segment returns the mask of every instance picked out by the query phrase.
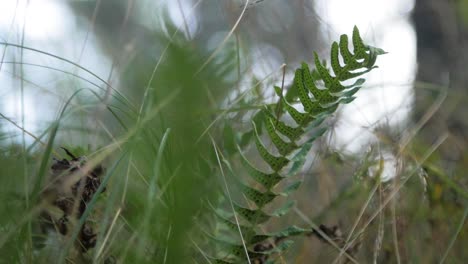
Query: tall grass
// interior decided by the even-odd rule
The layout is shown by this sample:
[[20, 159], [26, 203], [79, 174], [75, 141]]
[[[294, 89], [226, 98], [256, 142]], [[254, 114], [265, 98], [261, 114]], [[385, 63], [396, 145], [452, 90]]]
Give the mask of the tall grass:
[[[218, 245], [205, 234], [204, 226], [216, 226], [212, 205], [223, 200], [228, 191], [236, 200], [244, 198], [234, 186], [233, 176], [239, 171], [231, 171], [226, 160], [238, 150], [226, 139], [251, 124], [253, 110], [263, 109], [268, 92], [259, 88], [257, 80], [245, 91], [234, 92], [251, 65], [242, 65], [249, 56], [232, 34], [212, 57], [180, 33], [169, 36], [156, 32], [153, 36], [155, 56], [140, 53], [126, 64], [121, 76], [122, 84], [115, 88], [102, 77], [65, 58], [18, 43], [0, 42], [3, 47], [40, 54], [69, 64], [81, 70], [86, 76], [45, 65], [32, 64], [26, 61], [3, 61], [3, 65], [19, 65], [56, 71], [80, 81], [79, 86], [61, 105], [53, 122], [43, 124], [41, 133], [35, 134], [24, 129], [24, 120], [15, 120], [2, 114], [0, 127], [13, 124], [17, 132], [2, 132], [0, 139], [0, 263], [161, 263], [211, 263], [210, 253], [218, 251]], [[466, 221], [467, 195], [464, 176], [465, 159], [454, 173], [441, 170], [438, 148], [447, 140], [448, 134], [440, 135], [434, 144], [427, 145], [417, 140], [417, 134], [424, 124], [424, 120], [408, 128], [410, 136], [400, 141], [386, 130], [374, 132], [380, 140], [364, 155], [350, 155], [330, 150], [324, 141], [313, 149], [319, 158], [307, 159], [305, 169], [299, 173], [304, 185], [292, 196], [299, 201], [288, 215], [266, 226], [267, 231], [293, 224], [315, 231], [296, 239], [295, 246], [274, 260], [279, 263], [337, 263], [341, 261], [392, 263], [430, 263], [434, 262], [463, 263], [468, 257], [465, 248], [468, 238]], [[82, 215], [70, 221], [70, 230], [63, 236], [55, 232], [42, 232], [40, 215], [49, 205], [44, 202], [44, 193], [51, 184], [51, 167], [55, 159], [70, 159], [61, 147], [65, 147], [77, 156], [87, 156], [84, 171], [101, 164], [105, 168], [99, 187]], [[77, 239], [84, 224], [91, 224], [96, 232], [96, 246], [83, 253]], [[399, 167], [393, 180], [384, 182], [381, 178], [383, 168], [391, 162], [383, 158], [382, 153], [392, 153], [397, 159]], [[178, 32], [169, 23], [166, 32]], [[234, 131], [222, 130], [227, 122]], [[428, 109], [428, 119], [438, 109]], [[249, 141], [241, 137], [237, 142], [241, 145]], [[16, 133], [23, 137], [20, 142], [14, 140]], [[327, 123], [328, 128], [333, 129], [333, 123]]]

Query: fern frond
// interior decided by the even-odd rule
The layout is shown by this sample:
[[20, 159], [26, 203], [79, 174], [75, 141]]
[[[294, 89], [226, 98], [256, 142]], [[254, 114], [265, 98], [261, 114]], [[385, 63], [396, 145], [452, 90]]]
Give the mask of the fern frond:
[[[383, 50], [364, 44], [357, 27], [354, 27], [352, 36], [353, 52], [348, 48], [348, 35], [342, 35], [339, 42], [333, 42], [331, 49], [331, 70], [321, 61], [317, 53], [313, 53], [315, 69], [311, 72], [307, 63], [302, 63], [300, 68], [296, 69], [293, 82], [291, 94], [296, 94], [298, 101], [294, 101], [295, 96], [283, 96], [281, 88], [275, 86], [275, 92], [280, 98], [280, 103], [260, 111], [252, 123], [253, 139], [259, 154], [263, 161], [271, 168], [272, 172], [264, 172], [251, 164], [238, 146], [242, 164], [251, 178], [262, 185], [265, 190], [261, 191], [244, 183], [240, 182], [240, 188], [245, 196], [256, 208], [245, 207], [233, 201], [235, 213], [243, 217], [245, 224], [239, 226], [230, 219], [217, 213], [221, 223], [231, 230], [234, 237], [237, 230], [241, 228], [250, 260], [267, 259], [272, 255], [279, 254], [291, 246], [291, 241], [285, 239], [298, 235], [309, 234], [311, 230], [292, 226], [275, 233], [269, 233], [261, 232], [259, 227], [273, 217], [280, 217], [288, 212], [294, 205], [294, 201], [288, 201], [284, 205], [269, 213], [265, 211], [265, 206], [271, 203], [278, 196], [286, 197], [299, 188], [301, 181], [293, 181], [280, 192], [272, 191], [283, 179], [294, 176], [301, 170], [314, 141], [325, 133], [327, 127], [319, 127], [325, 119], [336, 111], [340, 104], [347, 104], [354, 100], [354, 94], [364, 85], [365, 79], [359, 78], [350, 85], [345, 85], [344, 82], [358, 77], [376, 68], [375, 63], [378, 56], [386, 53]], [[244, 245], [231, 243], [223, 253], [216, 256], [217, 263], [230, 263], [245, 260], [245, 254]], [[266, 127], [266, 135], [277, 150], [277, 154], [271, 153], [262, 141], [260, 135], [263, 127]], [[277, 117], [285, 114], [295, 121], [296, 126], [287, 125]], [[293, 105], [293, 101], [302, 105], [304, 112], [299, 111]], [[271, 109], [279, 109], [280, 115]], [[261, 247], [262, 243], [270, 246]], [[320, 87], [322, 82], [324, 87]]]

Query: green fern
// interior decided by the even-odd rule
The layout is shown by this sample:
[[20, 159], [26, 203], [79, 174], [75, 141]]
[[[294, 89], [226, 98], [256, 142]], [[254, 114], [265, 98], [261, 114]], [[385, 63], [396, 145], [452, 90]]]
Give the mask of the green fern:
[[[244, 195], [253, 206], [249, 208], [233, 201], [235, 213], [244, 219], [240, 225], [235, 222], [233, 214], [219, 209], [215, 210], [218, 222], [228, 230], [230, 239], [220, 239], [210, 235], [217, 243], [220, 248], [212, 259], [213, 263], [236, 263], [243, 262], [247, 259], [246, 250], [251, 261], [263, 261], [260, 263], [274, 262], [272, 255], [283, 253], [293, 243], [286, 238], [312, 232], [312, 230], [291, 226], [283, 230], [273, 233], [265, 233], [260, 230], [260, 226], [273, 217], [279, 217], [287, 213], [295, 204], [291, 201], [272, 212], [266, 212], [265, 206], [269, 204], [278, 196], [287, 196], [298, 188], [302, 181], [295, 180], [281, 191], [275, 190], [282, 180], [293, 176], [301, 169], [314, 140], [324, 134], [326, 128], [320, 127], [322, 121], [335, 112], [339, 105], [350, 103], [355, 99], [354, 95], [362, 86], [365, 80], [360, 78], [350, 85], [344, 85], [343, 82], [356, 78], [374, 69], [377, 56], [386, 53], [382, 50], [364, 44], [356, 27], [354, 27], [352, 38], [354, 48], [351, 52], [348, 47], [348, 39], [347, 35], [341, 35], [339, 43], [333, 42], [331, 49], [331, 70], [322, 63], [318, 55], [314, 53], [315, 70], [311, 72], [308, 65], [304, 63], [295, 72], [293, 84], [288, 93], [297, 94], [298, 100], [293, 96], [284, 96], [280, 88], [275, 86], [275, 90], [280, 99], [279, 103], [261, 110], [254, 119], [253, 126], [253, 139], [260, 156], [271, 169], [270, 173], [262, 171], [251, 164], [238, 147], [242, 163], [251, 178], [263, 186], [263, 190], [259, 190], [237, 180]], [[271, 153], [265, 146], [260, 137], [264, 127], [266, 133], [277, 150], [277, 154]], [[280, 120], [280, 114], [288, 114], [294, 121], [297, 126], [291, 126]], [[292, 104], [293, 99], [302, 105], [304, 112], [298, 111]], [[240, 229], [244, 240], [234, 238], [239, 237]], [[318, 87], [319, 82], [323, 84], [323, 88]], [[340, 55], [344, 63], [340, 63]]]

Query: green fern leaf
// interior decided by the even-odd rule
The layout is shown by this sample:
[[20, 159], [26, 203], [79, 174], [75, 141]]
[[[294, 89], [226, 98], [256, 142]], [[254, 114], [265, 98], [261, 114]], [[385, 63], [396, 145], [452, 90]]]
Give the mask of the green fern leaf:
[[250, 237], [254, 234], [254, 230], [250, 227], [232, 222], [232, 221], [228, 219], [233, 217], [229, 217], [227, 212], [221, 212], [218, 210], [214, 209], [215, 214], [218, 218], [219, 222], [231, 230], [238, 233], [239, 229], [240, 229], [243, 236], [246, 237]]
[[303, 181], [296, 181], [285, 187], [285, 188], [281, 193], [282, 196], [288, 196], [293, 192], [297, 190], [300, 186], [302, 182]]
[[289, 161], [287, 158], [280, 156], [279, 157], [275, 156], [268, 152], [268, 151], [261, 141], [258, 134], [255, 124], [253, 122], [255, 134], [255, 140], [257, 148], [258, 151], [262, 158], [269, 164], [272, 169], [276, 172], [280, 170], [286, 165], [287, 165]]
[[[286, 241], [283, 241], [271, 249], [266, 251], [262, 252], [264, 255], [279, 254], [287, 250], [292, 246], [293, 242], [294, 241], [288, 240], [284, 240]], [[272, 263], [274, 263], [273, 261]]]
[[271, 212], [271, 216], [280, 217], [288, 213], [291, 208], [295, 205], [295, 201], [288, 201], [282, 206], [277, 209], [272, 213]]
[[298, 90], [299, 98], [303, 106], [305, 111], [310, 113], [313, 107], [313, 103], [309, 97], [308, 92], [308, 90], [304, 87], [304, 83], [302, 77], [302, 70], [300, 69], [295, 70], [294, 84]]
[[333, 93], [340, 92], [344, 90], [345, 88], [339, 81], [338, 79], [330, 75], [329, 71], [322, 65], [317, 54], [317, 53], [314, 52], [314, 59], [316, 68], [329, 91]]
[[348, 71], [354, 70], [359, 68], [360, 67], [360, 63], [355, 60], [353, 54], [350, 52], [348, 44], [348, 36], [344, 34], [340, 36], [340, 41], [339, 45], [341, 54]]
[[273, 124], [273, 120], [269, 117], [266, 122], [266, 128], [271, 140], [278, 150], [280, 154], [284, 156], [290, 153], [295, 149], [297, 148], [297, 145], [293, 142], [286, 142], [275, 132], [275, 128]]
[[366, 52], [366, 47], [363, 42], [358, 29], [355, 25], [354, 27], [352, 36], [354, 49], [354, 54], [357, 59], [364, 59], [368, 58], [369, 55]]
[[295, 128], [288, 126], [283, 122], [279, 120], [274, 120], [270, 118], [269, 120], [272, 122], [275, 128], [275, 130], [289, 138], [292, 142], [293, 142], [299, 138], [304, 132], [304, 130], [300, 127], [295, 127]]
[[254, 244], [258, 243], [270, 238], [281, 239], [289, 237], [307, 234], [311, 233], [313, 231], [310, 229], [304, 229], [293, 225], [286, 228], [280, 231], [272, 233], [268, 233], [260, 235], [256, 235], [250, 239], [251, 243]]
[[315, 118], [311, 117], [308, 113], [302, 113], [297, 110], [286, 101], [284, 97], [283, 100], [282, 99], [285, 108], [288, 113], [299, 126], [302, 126], [307, 123], [313, 120]]
[[[311, 71], [306, 63], [302, 63], [300, 68], [296, 69], [292, 87], [283, 95], [283, 89], [275, 85], [274, 90], [279, 97], [279, 102], [256, 113], [253, 119], [253, 130], [247, 133], [249, 137], [243, 136], [242, 140], [254, 136], [255, 144], [261, 157], [270, 167], [275, 172], [266, 173], [254, 167], [244, 156], [241, 149], [237, 145], [241, 158], [241, 162], [251, 177], [266, 188], [264, 192], [239, 181], [243, 193], [247, 199], [255, 203], [257, 209], [250, 209], [233, 202], [235, 212], [250, 223], [250, 227], [236, 224], [231, 221], [232, 217], [219, 217], [221, 222], [231, 230], [241, 229], [248, 249], [255, 248], [256, 244], [268, 239], [281, 240], [297, 235], [309, 234], [311, 230], [291, 226], [281, 231], [274, 233], [259, 232], [258, 226], [263, 224], [272, 217], [281, 217], [290, 211], [296, 202], [289, 200], [271, 213], [265, 213], [262, 208], [273, 201], [277, 195], [287, 197], [300, 187], [301, 180], [292, 180], [280, 193], [271, 190], [284, 178], [296, 175], [302, 168], [312, 147], [313, 142], [325, 133], [327, 126], [322, 127], [323, 121], [335, 112], [339, 105], [350, 103], [355, 99], [354, 94], [364, 85], [365, 79], [359, 77], [376, 68], [375, 63], [378, 56], [386, 53], [383, 50], [364, 44], [358, 29], [354, 27], [352, 35], [353, 52], [350, 52], [348, 35], [341, 35], [339, 42], [333, 42], [330, 55], [331, 69], [328, 70], [326, 61], [321, 62], [318, 55], [314, 52], [314, 61], [315, 69]], [[279, 254], [291, 246], [291, 241], [285, 240], [269, 250], [260, 252], [248, 251], [248, 257], [252, 260], [262, 259], [262, 263], [275, 263], [272, 259], [265, 258], [272, 254]], [[236, 258], [235, 262], [241, 262], [245, 260], [245, 248], [237, 243], [230, 243], [228, 253]], [[280, 155], [276, 156], [269, 152], [261, 140], [260, 135], [264, 136], [263, 125], [266, 129], [266, 133]], [[298, 126], [294, 127], [285, 124], [280, 118], [284, 112], [288, 114]], [[298, 103], [304, 108], [304, 113], [298, 110], [289, 102]], [[358, 77], [351, 85], [343, 85], [342, 82], [350, 80]], [[324, 82], [324, 88], [316, 86], [320, 82]], [[290, 167], [287, 172], [283, 171], [284, 166]], [[232, 143], [225, 146], [232, 150]], [[301, 140], [301, 144], [296, 143]]]
[[242, 185], [242, 191], [246, 196], [249, 200], [253, 201], [257, 206], [257, 207], [261, 208], [266, 204], [272, 201], [277, 195], [268, 190], [269, 191], [263, 192], [261, 192], [244, 184], [240, 184]]
[[338, 97], [331, 95], [327, 90], [323, 89], [318, 89], [314, 82], [314, 80], [311, 74], [308, 66], [306, 63], [302, 63], [302, 74], [305, 85], [308, 89], [313, 95], [316, 100], [322, 104], [326, 104], [333, 103], [337, 101]]
[[332, 43], [331, 54], [331, 65], [334, 72], [336, 76], [342, 76], [340, 75], [344, 72], [343, 67], [341, 67], [339, 60], [339, 46], [337, 42], [336, 41]]
[[265, 222], [272, 216], [265, 214], [262, 210], [258, 209], [249, 209], [241, 206], [236, 203], [233, 203], [235, 211], [241, 215], [244, 219], [253, 224], [260, 224]]
[[271, 189], [273, 187], [280, 181], [284, 178], [277, 173], [273, 173], [269, 174], [262, 172], [251, 165], [250, 163], [245, 157], [239, 149], [239, 151], [241, 155], [241, 161], [250, 176], [255, 180], [261, 184], [267, 189]]
[[[239, 263], [239, 261], [245, 261], [247, 257], [245, 254], [245, 248], [243, 244], [239, 244], [231, 241], [228, 241], [209, 235], [210, 238], [215, 241], [217, 245], [224, 249], [222, 250], [227, 253], [229, 257], [234, 258], [234, 263]], [[262, 253], [254, 252], [250, 250], [247, 251], [249, 258], [258, 258], [265, 254]], [[220, 259], [217, 260], [225, 261], [226, 260]], [[230, 260], [228, 263], [232, 263]]]

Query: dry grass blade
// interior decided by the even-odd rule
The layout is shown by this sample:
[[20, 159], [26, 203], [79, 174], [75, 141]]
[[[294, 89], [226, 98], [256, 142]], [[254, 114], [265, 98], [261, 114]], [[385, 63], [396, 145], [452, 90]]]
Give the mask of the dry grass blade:
[[[440, 136], [436, 142], [430, 148], [419, 162], [418, 166], [410, 173], [408, 177], [401, 182], [387, 197], [375, 212], [369, 217], [368, 221], [364, 224], [362, 228], [358, 233], [358, 235], [364, 233], [365, 229], [369, 226], [388, 204], [389, 202], [393, 200], [395, 196], [411, 177], [416, 174], [416, 173], [422, 165], [434, 152], [448, 137], [447, 133], [443, 134], [445, 135]], [[335, 264], [341, 256], [338, 256], [334, 261]], [[349, 242], [353, 243], [355, 239], [354, 239]], [[346, 251], [346, 248], [342, 249]]]
[[219, 168], [222, 176], [226, 191], [226, 193], [228, 196], [229, 202], [235, 219], [238, 229], [241, 240], [245, 253], [248, 263], [251, 264], [251, 263], [245, 241], [244, 240], [237, 214], [233, 204], [233, 202], [229, 188], [220, 158], [218, 148], [213, 138], [210, 136], [212, 142], [213, 148], [215, 152]]
[[320, 234], [320, 236], [324, 238], [327, 242], [340, 252], [340, 253], [343, 252], [343, 254], [347, 259], [356, 264], [360, 263], [353, 257], [347, 253], [345, 248], [340, 248], [328, 235], [321, 231], [321, 229], [310, 219], [301, 211], [296, 207], [295, 206], [294, 210], [299, 217], [305, 222], [315, 231]]
[[464, 213], [460, 222], [452, 238], [449, 243], [447, 248], [444, 254], [439, 263], [441, 264], [444, 263], [446, 259], [456, 240], [466, 222], [465, 222], [468, 215], [468, 207], [466, 207]]
[[249, 4], [249, 0], [246, 0], [246, 2], [242, 11], [237, 20], [233, 26], [230, 31], [226, 36], [221, 43], [217, 48], [202, 65], [197, 71], [194, 75], [196, 76], [199, 73], [212, 61], [217, 53], [222, 49], [234, 32], [242, 19]]

